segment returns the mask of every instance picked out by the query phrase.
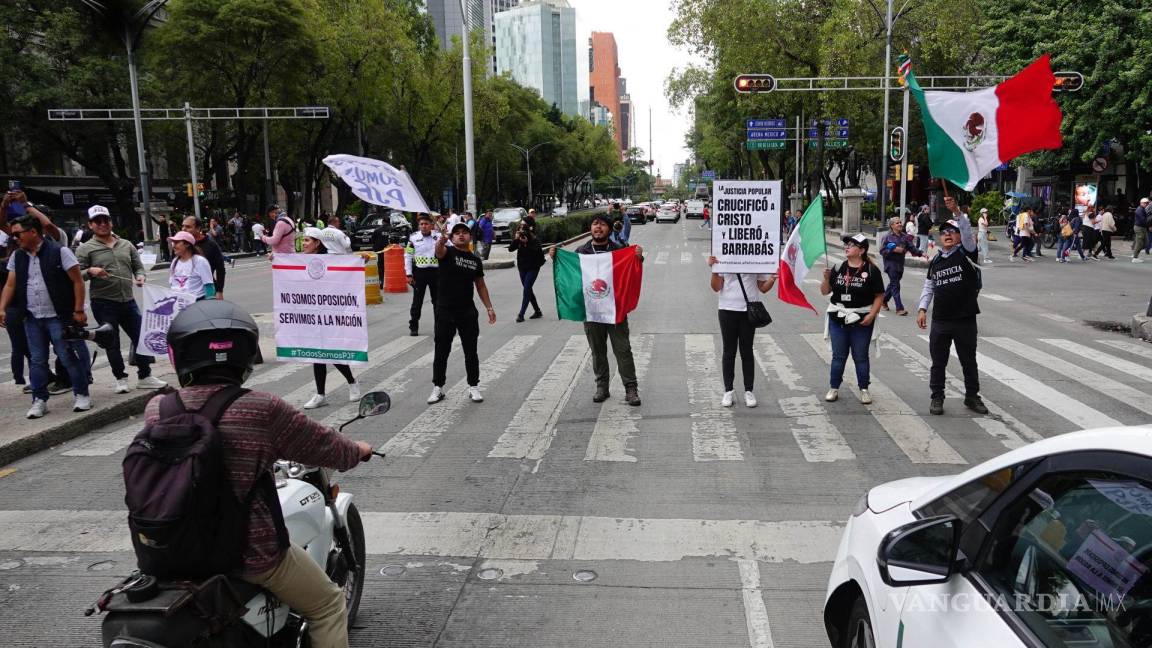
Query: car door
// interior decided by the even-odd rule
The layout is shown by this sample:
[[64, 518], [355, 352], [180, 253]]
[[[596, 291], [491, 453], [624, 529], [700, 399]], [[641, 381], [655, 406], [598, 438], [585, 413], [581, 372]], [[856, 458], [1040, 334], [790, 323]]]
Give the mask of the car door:
[[1152, 646], [1152, 459], [1120, 452], [1085, 452], [1047, 457], [987, 506], [962, 542], [962, 551], [967, 557], [967, 567], [944, 584], [909, 588], [901, 609], [898, 646], [995, 646], [1129, 648]]

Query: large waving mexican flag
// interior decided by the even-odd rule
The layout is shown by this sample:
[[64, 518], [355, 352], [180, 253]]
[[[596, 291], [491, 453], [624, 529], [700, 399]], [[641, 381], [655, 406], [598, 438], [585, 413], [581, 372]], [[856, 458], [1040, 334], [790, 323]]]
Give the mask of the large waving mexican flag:
[[805, 211], [790, 235], [785, 245], [782, 261], [779, 266], [777, 292], [779, 300], [815, 311], [806, 298], [801, 287], [805, 277], [821, 256], [825, 256], [827, 246], [824, 229], [822, 202], [822, 197], [818, 195]]
[[579, 254], [565, 250], [557, 250], [553, 267], [557, 308], [560, 319], [615, 324], [622, 322], [628, 313], [637, 306], [642, 282], [642, 265], [634, 247], [627, 247], [609, 253], [593, 254]]
[[1060, 130], [1062, 115], [1051, 95], [1055, 81], [1050, 65], [1049, 57], [1046, 53], [1016, 75], [992, 88], [970, 92], [924, 91], [906, 63], [901, 66], [910, 90], [920, 106], [926, 133], [930, 170], [933, 176], [944, 178], [969, 191], [985, 176], [1001, 164], [1026, 153], [1038, 150], [1059, 148], [1063, 145]]

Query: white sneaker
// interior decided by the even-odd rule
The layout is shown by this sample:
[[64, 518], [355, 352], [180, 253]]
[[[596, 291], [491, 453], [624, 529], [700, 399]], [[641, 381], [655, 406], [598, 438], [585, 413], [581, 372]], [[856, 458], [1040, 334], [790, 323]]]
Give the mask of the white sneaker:
[[722, 397], [721, 403], [722, 407], [733, 407], [733, 391], [725, 391]]
[[428, 404], [434, 404], [444, 400], [445, 396], [440, 386], [434, 386], [432, 391], [427, 401]]
[[865, 405], [872, 404], [873, 400], [868, 390], [866, 389], [860, 389], [860, 402]]
[[32, 407], [28, 411], [26, 415], [27, 419], [37, 419], [43, 417], [48, 411], [46, 401], [39, 399], [34, 399]]
[[469, 396], [472, 402], [479, 403], [483, 402], [484, 399], [478, 387], [474, 386], [470, 386], [468, 392], [469, 392]]
[[127, 383], [127, 379], [116, 379], [114, 392], [118, 394], [124, 394], [129, 392], [129, 388]]
[[90, 396], [84, 395], [76, 395], [74, 398], [74, 405], [73, 412], [81, 412], [91, 410], [92, 406]]
[[138, 380], [136, 387], [139, 390], [149, 390], [160, 389], [166, 387], [168, 383], [153, 376], [149, 376]]
[[327, 405], [326, 395], [316, 394], [304, 404], [303, 409], [315, 409]]
[[828, 402], [833, 402], [838, 400], [838, 389], [829, 389], [825, 396], [824, 400]]
[[745, 391], [744, 396], [746, 407], [751, 408], [755, 408], [758, 404], [756, 397], [752, 391]]
[[1144, 260], [1133, 256], [1132, 263], [1142, 263], [1145, 261]]
[[360, 386], [357, 382], [353, 382], [348, 385], [348, 398], [349, 402], [356, 402], [360, 400], [361, 396], [361, 390]]

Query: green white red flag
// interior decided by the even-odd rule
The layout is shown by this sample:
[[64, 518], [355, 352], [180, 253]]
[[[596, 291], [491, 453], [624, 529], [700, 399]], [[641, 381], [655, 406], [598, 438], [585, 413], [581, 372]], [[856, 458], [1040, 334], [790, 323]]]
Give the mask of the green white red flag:
[[805, 211], [790, 235], [785, 247], [779, 270], [777, 295], [781, 301], [815, 311], [804, 295], [801, 287], [808, 272], [826, 252], [826, 243], [823, 218], [822, 197], [818, 195]]
[[642, 265], [634, 247], [627, 247], [610, 253], [592, 254], [579, 254], [565, 250], [557, 250], [553, 266], [558, 315], [560, 319], [615, 324], [620, 323], [638, 304], [642, 280]]

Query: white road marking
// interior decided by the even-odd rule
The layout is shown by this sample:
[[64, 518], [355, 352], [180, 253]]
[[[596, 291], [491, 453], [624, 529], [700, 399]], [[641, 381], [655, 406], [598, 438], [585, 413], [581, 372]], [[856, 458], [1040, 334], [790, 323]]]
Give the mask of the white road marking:
[[[364, 393], [375, 391], [385, 391], [393, 397], [407, 392], [408, 388], [418, 375], [423, 374], [430, 381], [430, 369], [434, 360], [434, 351], [429, 351], [375, 385], [368, 388], [361, 388]], [[330, 413], [320, 421], [322, 425], [331, 426], [336, 426], [349, 420], [355, 416], [357, 411], [357, 403], [348, 403]], [[455, 338], [451, 354], [458, 354], [460, 350], [460, 340]]]
[[1132, 342], [1116, 340], [1096, 340], [1100, 344], [1109, 346], [1127, 353], [1134, 354], [1152, 360], [1152, 345], [1142, 342]]
[[692, 252], [681, 252], [681, 264], [688, 264], [692, 263], [693, 257]]
[[[635, 449], [631, 447], [631, 442], [639, 433], [639, 423], [642, 419], [641, 413], [634, 407], [619, 399], [610, 399], [602, 405], [586, 450], [585, 461], [598, 461], [637, 462]], [[636, 338], [632, 346], [638, 382], [642, 384], [647, 376], [654, 340], [653, 335], [641, 335]]]
[[663, 265], [668, 263], [669, 252], [666, 250], [662, 250], [658, 252], [655, 261], [656, 264]]
[[1065, 316], [1052, 313], [1040, 312], [1038, 315], [1053, 321], [1061, 323], [1074, 323], [1076, 320], [1069, 318]]
[[[872, 377], [869, 388], [875, 402], [870, 406], [863, 406], [907, 457], [914, 463], [966, 464], [966, 460], [938, 434], [904, 401], [890, 387]], [[804, 334], [803, 339], [829, 366], [832, 360], [830, 347], [820, 334]], [[846, 382], [841, 386], [852, 390], [859, 397], [859, 386]]]
[[755, 560], [740, 559], [738, 563], [742, 585], [742, 593], [749, 640], [751, 648], [774, 648], [768, 616], [762, 593], [759, 565]]
[[[1036, 403], [1043, 403], [1045, 407], [1054, 413], [1071, 422], [1078, 428], [1086, 429], [1099, 427], [1122, 426], [1120, 422], [1025, 374], [977, 351], [977, 362], [979, 370]], [[927, 340], [929, 336], [921, 335], [922, 339]], [[956, 358], [954, 349], [951, 357]]]
[[288, 362], [280, 362], [275, 366], [255, 374], [246, 381], [245, 386], [252, 388], [265, 384], [277, 382], [292, 375], [308, 366], [304, 363]]
[[[397, 338], [388, 343], [369, 351], [369, 359], [367, 363], [349, 365], [353, 371], [353, 375], [357, 380], [372, 370], [388, 362], [417, 344], [421, 341], [418, 337], [407, 336]], [[280, 397], [291, 405], [299, 407], [312, 395], [316, 393], [314, 380]], [[326, 393], [330, 396], [335, 391], [347, 385], [342, 376], [332, 367], [328, 374], [334, 374], [337, 380], [333, 381], [331, 375], [327, 381]], [[305, 364], [311, 367], [311, 362]], [[338, 383], [333, 388], [333, 382]]]
[[[643, 562], [674, 562], [693, 557], [711, 557], [777, 563], [810, 564], [833, 561], [843, 529], [842, 522], [817, 520], [783, 521], [688, 519], [652, 519], [542, 515], [509, 515], [468, 512], [362, 512], [368, 553], [375, 555], [411, 555], [445, 557], [481, 557], [494, 560], [631, 560]], [[0, 551], [71, 552], [132, 552], [131, 541], [124, 510], [24, 510], [0, 512]]]
[[1041, 339], [1040, 341], [1060, 349], [1104, 365], [1145, 381], [1152, 382], [1152, 369], [1145, 365], [1135, 363], [1118, 357], [1103, 353], [1089, 347], [1066, 340], [1056, 339]]
[[997, 294], [981, 291], [979, 294], [980, 297], [983, 297], [993, 301], [1002, 302], [1011, 302], [1015, 300], [1011, 298]]
[[141, 415], [132, 423], [100, 436], [85, 444], [60, 453], [64, 456], [80, 457], [103, 456], [109, 456], [127, 447], [144, 427], [144, 420]]
[[1152, 405], [1147, 394], [1135, 388], [1057, 357], [1040, 349], [1036, 349], [1010, 338], [1002, 337], [985, 337], [984, 340], [1036, 363], [1043, 367], [1066, 377], [1088, 388], [1118, 400], [1146, 414], [1152, 415]]
[[[454, 428], [458, 418], [466, 407], [478, 407], [468, 399], [466, 378], [462, 378], [446, 392], [446, 399], [433, 405], [383, 445], [379, 450], [388, 456], [423, 457], [445, 432]], [[483, 362], [481, 378], [489, 384], [497, 384], [501, 376], [539, 339], [538, 335], [514, 337]]]
[[771, 335], [762, 333], [755, 336], [754, 341], [754, 357], [762, 372], [766, 375], [775, 375], [777, 379], [791, 391], [804, 392], [810, 392], [809, 387], [805, 385], [802, 377], [793, 367], [790, 360]]
[[804, 284], [819, 285], [823, 282], [819, 279], [809, 278], [805, 278], [803, 281]]
[[695, 461], [742, 461], [744, 457], [731, 409], [720, 406], [720, 369], [712, 335], [698, 334], [687, 334], [685, 338], [685, 356], [688, 372], [688, 392], [691, 409], [693, 454]]
[[[991, 436], [1001, 442], [1006, 448], [1013, 449], [1021, 447], [1030, 442], [1045, 438], [994, 402], [983, 398], [985, 404], [989, 410], [990, 416], [976, 416], [973, 420]], [[927, 383], [930, 378], [931, 360], [890, 334], [881, 334], [881, 345], [894, 351], [906, 359], [904, 367]], [[963, 381], [945, 371], [946, 398], [962, 398], [964, 393]]]
[[556, 424], [590, 355], [590, 349], [585, 335], [572, 335], [538, 381], [488, 455], [489, 458], [542, 459], [554, 438]]

